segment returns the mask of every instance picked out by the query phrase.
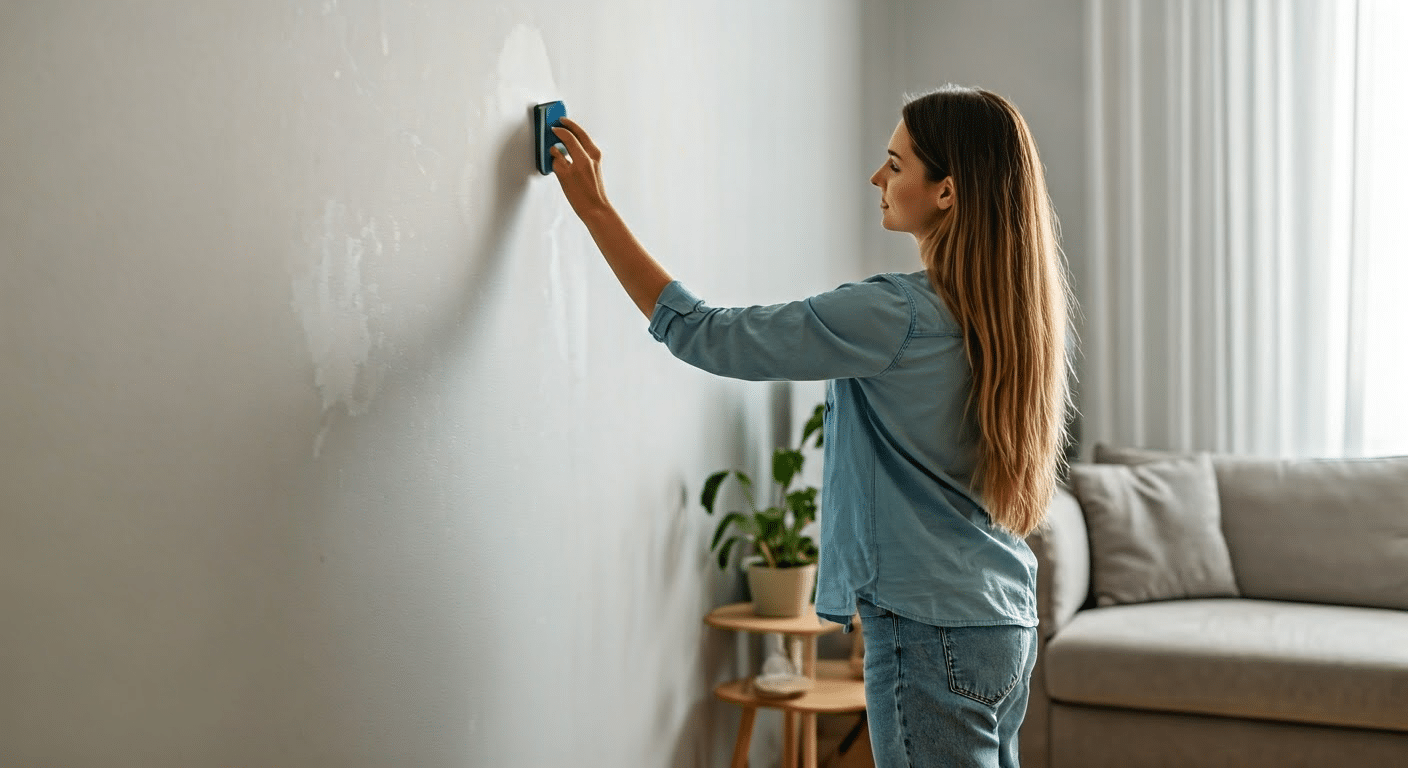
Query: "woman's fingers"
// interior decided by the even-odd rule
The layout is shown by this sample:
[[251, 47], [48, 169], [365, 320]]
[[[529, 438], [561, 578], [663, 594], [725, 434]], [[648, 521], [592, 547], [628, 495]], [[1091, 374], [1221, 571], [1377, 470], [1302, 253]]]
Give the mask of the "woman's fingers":
[[565, 147], [568, 155], [575, 160], [590, 157], [576, 135], [569, 129], [562, 127], [554, 127], [552, 130], [554, 134]]
[[584, 217], [589, 213], [609, 206], [600, 174], [600, 150], [577, 122], [563, 118], [562, 125], [551, 128], [556, 141], [551, 149], [553, 171], [557, 176], [562, 189], [573, 209], [579, 216]]
[[598, 206], [607, 204], [597, 162], [572, 130], [565, 127], [554, 127], [553, 132], [561, 146], [555, 144], [551, 149], [553, 169], [569, 202], [579, 216]]
[[577, 137], [591, 158], [595, 160], [599, 160], [601, 156], [600, 150], [582, 126], [569, 118], [563, 116], [560, 123], [569, 128], [573, 135]]
[[571, 162], [558, 144], [555, 144], [549, 149], [549, 153], [553, 158], [551, 162], [553, 172], [561, 179], [563, 171], [570, 168]]

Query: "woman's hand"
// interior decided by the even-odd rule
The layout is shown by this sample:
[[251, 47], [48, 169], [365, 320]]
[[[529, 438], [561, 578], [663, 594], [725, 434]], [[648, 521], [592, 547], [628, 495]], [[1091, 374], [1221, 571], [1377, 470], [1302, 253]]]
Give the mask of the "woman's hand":
[[645, 317], [650, 319], [659, 296], [672, 278], [645, 250], [607, 200], [600, 172], [601, 152], [584, 130], [574, 121], [562, 117], [563, 127], [553, 128], [554, 133], [567, 150], [566, 156], [556, 145], [551, 149], [553, 169], [570, 204], [583, 223], [623, 287]]
[[573, 120], [564, 117], [560, 120], [564, 127], [553, 127], [553, 132], [567, 151], [565, 157], [560, 146], [554, 145], [549, 152], [553, 155], [552, 168], [568, 201], [580, 219], [586, 220], [590, 215], [609, 209], [600, 170], [601, 152], [583, 128]]

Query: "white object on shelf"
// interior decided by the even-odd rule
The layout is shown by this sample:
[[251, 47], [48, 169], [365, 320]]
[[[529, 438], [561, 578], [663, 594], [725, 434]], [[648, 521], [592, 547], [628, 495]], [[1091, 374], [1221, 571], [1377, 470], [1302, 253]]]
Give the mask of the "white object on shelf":
[[760, 674], [754, 678], [754, 687], [761, 695], [777, 697], [787, 697], [799, 695], [810, 689], [815, 682], [801, 673], [802, 666], [800, 657], [801, 651], [800, 642], [794, 639], [789, 650], [787, 640], [780, 634], [771, 633], [764, 636], [768, 651]]
[[802, 694], [811, 689], [814, 684], [813, 680], [805, 676], [792, 674], [776, 674], [772, 675], [760, 675], [754, 678], [753, 683], [756, 690], [762, 695], [777, 697], [788, 697]]

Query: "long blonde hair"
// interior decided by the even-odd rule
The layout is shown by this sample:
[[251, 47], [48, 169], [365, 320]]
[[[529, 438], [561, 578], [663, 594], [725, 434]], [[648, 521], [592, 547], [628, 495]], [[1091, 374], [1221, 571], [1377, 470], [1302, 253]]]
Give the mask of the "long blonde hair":
[[995, 525], [1023, 537], [1042, 523], [1064, 463], [1065, 424], [1069, 402], [1067, 340], [1069, 291], [1053, 213], [1036, 144], [1024, 119], [1010, 102], [986, 90], [951, 85], [908, 100], [901, 113], [930, 181], [952, 177], [955, 204], [944, 212], [922, 247], [929, 282], [949, 307], [961, 328], [974, 381], [967, 408], [981, 431], [973, 482]]

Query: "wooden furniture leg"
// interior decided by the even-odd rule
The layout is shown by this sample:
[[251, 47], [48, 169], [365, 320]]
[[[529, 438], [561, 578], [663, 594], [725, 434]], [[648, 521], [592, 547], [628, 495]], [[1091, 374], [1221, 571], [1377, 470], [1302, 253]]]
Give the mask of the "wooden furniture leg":
[[[800, 765], [804, 768], [817, 768], [817, 748], [816, 715], [812, 713], [801, 714], [801, 728], [800, 738], [802, 751]], [[800, 650], [802, 673], [815, 681], [817, 652], [815, 638], [809, 636], [796, 639], [800, 644]]]
[[756, 713], [756, 709], [751, 707], [743, 707], [739, 730], [731, 764], [731, 768], [747, 768], [750, 743]]
[[804, 713], [802, 717], [801, 747], [802, 751], [801, 764], [804, 768], [817, 768], [817, 715], [813, 713]]
[[798, 713], [787, 710], [784, 714], [783, 745], [781, 764], [784, 768], [794, 768], [798, 765], [797, 758], [797, 752], [798, 730], [797, 725]]

